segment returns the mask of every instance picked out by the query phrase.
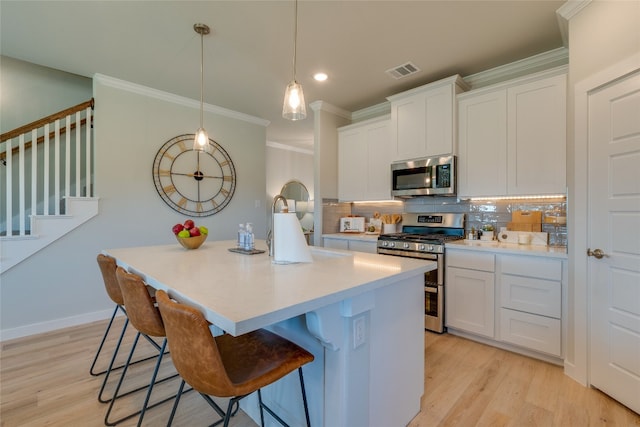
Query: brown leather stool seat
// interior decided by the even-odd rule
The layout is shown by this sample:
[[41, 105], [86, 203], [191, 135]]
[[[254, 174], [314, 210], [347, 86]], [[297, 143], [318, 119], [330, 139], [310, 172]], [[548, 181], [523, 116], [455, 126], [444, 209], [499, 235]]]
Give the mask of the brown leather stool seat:
[[[174, 365], [183, 379], [182, 388], [185, 381], [201, 394], [223, 419], [226, 427], [232, 414], [233, 404], [257, 390], [260, 404], [261, 419], [263, 422], [263, 408], [282, 424], [286, 426], [285, 422], [263, 403], [260, 392], [261, 388], [276, 381], [297, 369], [299, 374], [307, 426], [310, 426], [308, 409], [301, 367], [314, 360], [314, 356], [306, 350], [274, 333], [262, 329], [236, 337], [226, 334], [214, 338], [209, 328], [209, 323], [197, 309], [171, 300], [165, 291], [157, 291], [156, 297], [165, 328]], [[226, 413], [208, 396], [231, 397]], [[179, 391], [169, 423], [172, 419], [179, 401]]]
[[[115, 303], [115, 307], [96, 353], [90, 369], [90, 375], [95, 376], [106, 374], [100, 389], [98, 396], [98, 400], [103, 403], [109, 403], [113, 398], [104, 398], [103, 394], [111, 372], [123, 368], [125, 365], [114, 366], [115, 361], [117, 356], [127, 329], [129, 322], [124, 304], [124, 299], [116, 277], [116, 270], [117, 266], [115, 258], [98, 253], [97, 262], [100, 269], [106, 291], [110, 299]], [[125, 320], [116, 345], [114, 349], [108, 366], [106, 370], [95, 372], [96, 365], [112, 326], [114, 320], [119, 311], [125, 315]], [[131, 364], [139, 363], [157, 357], [153, 356], [131, 362]], [[139, 390], [131, 390], [134, 392]]]
[[[155, 302], [155, 298], [151, 296], [149, 288], [141, 277], [135, 274], [129, 273], [118, 266], [115, 273], [127, 310], [128, 318], [137, 331], [130, 353], [123, 369], [112, 399], [105, 415], [105, 425], [115, 425], [132, 417], [139, 414], [138, 427], [142, 422], [146, 410], [174, 398], [174, 395], [149, 406], [149, 402], [153, 389], [154, 384], [176, 377], [178, 374], [156, 381], [157, 375], [161, 365], [167, 344], [163, 322]], [[148, 389], [141, 410], [133, 413], [114, 421], [109, 420], [116, 399], [120, 397], [119, 393], [134, 354], [138, 341], [141, 336], [146, 338], [158, 352], [157, 361], [149, 385], [144, 387]], [[162, 338], [161, 346], [152, 338]]]

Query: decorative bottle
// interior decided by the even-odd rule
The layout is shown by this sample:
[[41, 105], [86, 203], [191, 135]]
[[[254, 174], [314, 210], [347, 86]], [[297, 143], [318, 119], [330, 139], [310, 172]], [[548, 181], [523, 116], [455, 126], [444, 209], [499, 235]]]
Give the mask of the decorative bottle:
[[244, 224], [239, 224], [237, 240], [237, 248], [240, 249], [245, 249], [246, 233]]
[[254, 248], [254, 238], [253, 227], [252, 223], [247, 223], [246, 226], [245, 244], [244, 249], [248, 251], [253, 250]]

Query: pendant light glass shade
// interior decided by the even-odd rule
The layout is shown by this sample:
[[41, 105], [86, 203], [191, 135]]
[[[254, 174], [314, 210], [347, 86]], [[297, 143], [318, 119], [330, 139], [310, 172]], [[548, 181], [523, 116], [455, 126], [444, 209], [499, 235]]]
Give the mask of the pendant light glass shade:
[[283, 117], [290, 120], [298, 120], [306, 118], [306, 106], [302, 86], [294, 80], [289, 83], [286, 89], [283, 108]]
[[196, 132], [194, 138], [193, 150], [208, 151], [210, 147], [208, 134], [203, 125], [203, 102], [204, 80], [204, 71], [203, 48], [203, 37], [205, 34], [209, 34], [210, 30], [208, 26], [204, 24], [194, 24], [194, 31], [200, 35], [201, 41], [201, 65], [200, 69], [201, 73], [201, 86], [200, 109], [200, 126]]
[[293, 64], [293, 78], [286, 88], [283, 106], [283, 118], [291, 120], [300, 120], [306, 118], [306, 106], [303, 92], [302, 85], [296, 81], [296, 61], [297, 39], [297, 0], [295, 0], [294, 15], [294, 41]]

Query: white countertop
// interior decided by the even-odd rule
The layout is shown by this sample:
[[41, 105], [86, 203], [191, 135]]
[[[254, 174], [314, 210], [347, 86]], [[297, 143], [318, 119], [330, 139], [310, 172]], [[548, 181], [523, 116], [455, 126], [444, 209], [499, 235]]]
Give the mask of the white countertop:
[[523, 245], [510, 243], [506, 243], [495, 240], [491, 241], [473, 240], [464, 239], [445, 243], [445, 248], [478, 251], [485, 251], [499, 253], [507, 253], [523, 255], [540, 256], [563, 259], [567, 259], [567, 247], [560, 247], [537, 245]]
[[377, 242], [379, 235], [380, 234], [354, 233], [348, 232], [350, 233], [339, 233], [323, 234], [322, 237], [325, 238], [341, 240], [354, 240], [368, 242]]
[[[235, 247], [235, 241], [207, 241], [198, 250], [185, 250], [177, 243], [170, 245], [115, 249], [108, 249], [103, 252], [116, 258], [119, 265], [141, 275], [149, 285], [157, 289], [169, 290], [176, 298], [199, 308], [204, 313], [207, 320], [233, 335], [239, 335], [322, 307], [436, 268], [435, 262], [415, 259], [311, 247], [314, 263], [277, 265], [272, 263], [268, 254], [248, 255], [229, 252], [228, 248]], [[266, 250], [265, 241], [256, 241], [256, 248]]]

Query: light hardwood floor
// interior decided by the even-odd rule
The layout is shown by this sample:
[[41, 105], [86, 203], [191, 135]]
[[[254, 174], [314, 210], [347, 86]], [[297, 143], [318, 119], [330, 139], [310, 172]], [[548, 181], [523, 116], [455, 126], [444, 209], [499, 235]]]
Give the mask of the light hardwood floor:
[[[564, 375], [559, 367], [453, 336], [426, 333], [425, 390], [421, 410], [409, 427], [452, 426], [640, 426], [640, 416], [596, 390], [583, 387]], [[0, 425], [4, 427], [22, 426], [102, 426], [106, 407], [96, 399], [103, 378], [88, 375], [88, 369], [106, 323], [98, 322], [37, 336], [3, 342], [0, 351]], [[175, 426], [206, 426], [218, 419], [200, 396], [192, 392], [183, 396], [174, 422]], [[166, 403], [150, 410], [145, 417], [145, 426], [165, 425], [172, 403]], [[138, 408], [144, 396], [137, 394], [117, 401], [116, 416]], [[154, 362], [135, 365], [127, 383], [147, 381]], [[159, 398], [169, 396], [177, 390], [179, 381], [175, 379], [159, 385], [153, 394]], [[256, 425], [241, 411], [232, 421], [234, 427], [247, 427]], [[168, 357], [160, 375], [167, 376], [175, 372]], [[152, 347], [144, 342], [140, 355], [152, 353]], [[112, 333], [107, 346], [113, 349], [116, 334]], [[125, 426], [135, 425], [135, 420], [119, 424]], [[117, 379], [115, 375], [109, 386], [111, 391]], [[135, 336], [130, 332], [127, 336], [127, 343]], [[100, 361], [104, 367], [107, 362], [105, 358]], [[125, 354], [130, 346], [124, 343]]]

